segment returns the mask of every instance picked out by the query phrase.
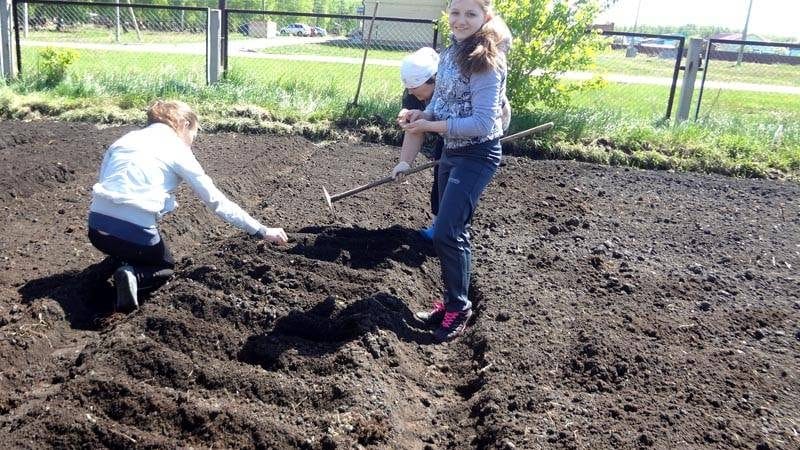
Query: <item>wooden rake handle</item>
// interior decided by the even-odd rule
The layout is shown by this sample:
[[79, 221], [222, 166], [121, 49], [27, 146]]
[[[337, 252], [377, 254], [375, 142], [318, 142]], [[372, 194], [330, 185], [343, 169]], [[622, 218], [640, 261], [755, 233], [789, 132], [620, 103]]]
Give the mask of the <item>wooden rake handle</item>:
[[[329, 208], [332, 208], [332, 203], [344, 198], [348, 197], [369, 189], [394, 181], [393, 176], [388, 176], [350, 190], [335, 194], [331, 196], [323, 186], [323, 188]], [[505, 143], [539, 132], [548, 130], [554, 126], [554, 122], [548, 122], [508, 136], [501, 138], [499, 142]], [[432, 161], [419, 165], [402, 172], [405, 175], [409, 175], [426, 170], [437, 165], [439, 161]]]
[[[351, 196], [360, 192], [394, 181], [393, 176], [388, 176], [383, 178], [347, 191], [330, 196], [330, 201], [334, 202], [340, 199]], [[402, 172], [404, 175], [408, 175], [426, 170], [437, 165], [439, 161], [432, 161], [419, 165]]]

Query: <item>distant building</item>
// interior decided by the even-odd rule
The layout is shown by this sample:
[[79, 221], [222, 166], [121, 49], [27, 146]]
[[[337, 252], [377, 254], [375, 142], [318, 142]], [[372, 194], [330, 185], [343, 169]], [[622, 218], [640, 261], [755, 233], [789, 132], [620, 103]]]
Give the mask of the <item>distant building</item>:
[[[429, 24], [396, 22], [388, 21], [375, 21], [372, 37], [373, 41], [378, 44], [399, 46], [410, 48], [418, 48], [424, 46], [431, 46], [433, 42], [433, 27]], [[433, 20], [438, 20], [442, 15], [448, 4], [448, 0], [380, 0], [377, 15], [383, 17], [394, 17]], [[368, 1], [364, 0], [364, 14], [367, 18], [372, 16], [376, 1]], [[366, 37], [369, 30], [369, 20], [364, 20], [363, 36]], [[438, 40], [440, 44], [445, 42], [445, 37], [440, 35]]]
[[600, 30], [601, 32], [605, 32], [614, 31], [615, 24], [613, 23], [608, 23], [604, 24], [592, 24], [590, 27], [591, 30]]
[[[747, 53], [766, 54], [785, 55], [788, 53], [786, 47], [777, 46], [745, 45], [743, 52]], [[727, 52], [739, 52], [742, 44], [722, 43], [716, 43], [714, 46], [716, 51]], [[719, 33], [711, 37], [711, 39], [735, 40], [739, 41], [743, 40], [741, 33]], [[761, 36], [753, 34], [748, 34], [746, 41], [761, 42], [767, 42], [767, 40]]]

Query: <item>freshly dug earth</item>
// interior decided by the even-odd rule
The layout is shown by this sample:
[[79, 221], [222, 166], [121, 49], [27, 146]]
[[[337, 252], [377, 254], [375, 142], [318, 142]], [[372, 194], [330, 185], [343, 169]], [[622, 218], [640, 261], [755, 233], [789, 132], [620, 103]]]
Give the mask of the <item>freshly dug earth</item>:
[[217, 219], [184, 187], [179, 193], [180, 208], [163, 222], [163, 231], [179, 261], [175, 278], [130, 315], [112, 314], [109, 266], [87, 241], [85, 223], [91, 190], [105, 147], [131, 127], [98, 129], [89, 124], [0, 121], [0, 201], [3, 209], [0, 266], [0, 436], [3, 448], [526, 448], [705, 448], [796, 449], [800, 444], [800, 186], [784, 182], [647, 171], [509, 156], [482, 199], [473, 225], [475, 320], [465, 336], [449, 344], [433, 345], [430, 331], [413, 321], [413, 311], [426, 307], [440, 295], [439, 263], [432, 248], [415, 231], [428, 223], [428, 172], [336, 202], [334, 216], [324, 207], [321, 185], [335, 193], [386, 175], [398, 149], [355, 142], [316, 144], [299, 137], [225, 134], [200, 136], [195, 153], [224, 192], [266, 224], [286, 227], [292, 242], [282, 248], [263, 244]]

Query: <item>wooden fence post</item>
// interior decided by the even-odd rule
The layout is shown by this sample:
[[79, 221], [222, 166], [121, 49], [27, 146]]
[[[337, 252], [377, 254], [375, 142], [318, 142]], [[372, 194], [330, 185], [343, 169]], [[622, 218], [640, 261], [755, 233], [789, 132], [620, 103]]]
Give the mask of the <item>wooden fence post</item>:
[[12, 0], [0, 0], [0, 72], [5, 79], [13, 79], [16, 75], [16, 69], [14, 37], [14, 27], [13, 4]]
[[689, 42], [685, 65], [684, 74], [676, 117], [676, 123], [680, 123], [688, 119], [690, 111], [695, 82], [701, 61], [703, 39], [691, 38]]
[[221, 64], [222, 60], [221, 49], [221, 28], [222, 18], [221, 11], [217, 9], [208, 9], [207, 44], [207, 84], [213, 84], [219, 81], [221, 72]]
[[[371, 42], [374, 24], [377, 14], [378, 8], [381, 2], [376, 2], [375, 4], [367, 38], [365, 44], [361, 68], [358, 81], [357, 88], [352, 106], [357, 106], [361, 90], [368, 52]], [[363, 39], [363, 32], [362, 34], [362, 41]]]

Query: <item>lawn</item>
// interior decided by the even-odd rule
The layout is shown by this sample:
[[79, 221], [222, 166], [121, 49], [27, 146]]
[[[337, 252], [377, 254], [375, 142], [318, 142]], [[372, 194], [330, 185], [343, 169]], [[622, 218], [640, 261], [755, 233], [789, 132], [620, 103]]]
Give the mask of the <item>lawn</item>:
[[[24, 45], [24, 40], [44, 42], [68, 42], [117, 43], [115, 29], [99, 26], [85, 25], [80, 27], [69, 28], [64, 31], [44, 30], [38, 30], [30, 29], [27, 37], [20, 35]], [[119, 43], [180, 43], [203, 42], [207, 37], [202, 30], [196, 33], [188, 32], [170, 32], [141, 29], [138, 35], [134, 29], [130, 28], [120, 32]]]
[[[362, 58], [364, 51], [363, 46], [348, 44], [349, 41], [344, 40], [339, 43], [334, 42], [329, 44], [301, 44], [267, 48], [263, 50], [265, 53], [274, 54], [307, 55], [334, 56], [337, 57], [358, 58]], [[381, 49], [379, 45], [369, 50], [368, 54], [369, 58], [377, 59], [396, 60], [401, 60], [411, 52], [408, 50], [401, 50]]]
[[[735, 62], [712, 60], [709, 65], [708, 79], [720, 82], [736, 82], [790, 86], [800, 86], [800, 65], [743, 63], [737, 67]], [[640, 76], [651, 76], [672, 78], [673, 74], [675, 59], [640, 54], [633, 58], [625, 58], [625, 50], [608, 50], [600, 53], [597, 57], [593, 71], [605, 73], [619, 73]]]
[[[23, 48], [24, 67], [28, 68], [22, 82], [11, 87], [22, 95], [37, 93], [58, 102], [78, 100], [82, 105], [93, 105], [104, 111], [109, 104], [116, 108], [141, 110], [153, 98], [165, 97], [180, 98], [194, 105], [207, 117], [217, 115], [216, 120], [228, 120], [224, 112], [234, 105], [254, 105], [264, 109], [276, 120], [294, 123], [299, 121], [328, 122], [346, 118], [381, 118], [382, 123], [390, 123], [398, 109], [401, 87], [396, 67], [366, 65], [358, 109], [349, 109], [359, 81], [360, 64], [327, 63], [239, 57], [231, 57], [228, 78], [215, 86], [205, 86], [205, 58], [201, 55], [165, 55], [150, 53], [76, 50], [79, 58], [69, 67], [67, 78], [55, 87], [42, 90], [36, 85], [35, 66], [37, 48]], [[603, 138], [628, 151], [655, 151], [670, 158], [728, 161], [722, 173], [752, 173], [731, 168], [733, 164], [748, 163], [790, 171], [800, 170], [800, 96], [729, 91], [707, 91], [697, 124], [693, 120], [676, 127], [673, 121], [664, 121], [668, 92], [667, 86], [627, 85], [607, 82], [601, 88], [574, 93], [570, 105], [560, 108], [517, 112], [512, 123], [512, 132], [549, 119], [557, 122], [555, 140], [562, 142], [587, 143]], [[703, 163], [700, 170], [716, 170]]]
[[[213, 87], [205, 87], [205, 56], [199, 55], [118, 52], [108, 50], [75, 50], [78, 56], [69, 69], [69, 78], [54, 90], [61, 95], [85, 98], [116, 98], [126, 105], [143, 105], [154, 97], [177, 96], [203, 103], [251, 103], [274, 110], [280, 115], [307, 120], [318, 120], [337, 116], [354, 98], [359, 79], [360, 65], [234, 57], [229, 60], [229, 81]], [[396, 67], [367, 65], [364, 73], [360, 102], [369, 105], [382, 115], [396, 114], [402, 89]], [[35, 71], [37, 48], [23, 48], [23, 67]]]

